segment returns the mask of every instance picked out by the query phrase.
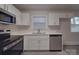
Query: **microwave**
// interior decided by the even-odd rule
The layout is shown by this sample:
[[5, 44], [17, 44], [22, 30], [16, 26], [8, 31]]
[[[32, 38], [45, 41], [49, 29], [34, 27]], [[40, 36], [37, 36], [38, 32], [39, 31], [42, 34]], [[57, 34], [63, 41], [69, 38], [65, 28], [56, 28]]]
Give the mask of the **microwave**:
[[0, 23], [5, 23], [10, 24], [8, 23], [15, 24], [16, 22], [16, 17], [12, 15], [8, 12], [7, 13], [0, 11]]

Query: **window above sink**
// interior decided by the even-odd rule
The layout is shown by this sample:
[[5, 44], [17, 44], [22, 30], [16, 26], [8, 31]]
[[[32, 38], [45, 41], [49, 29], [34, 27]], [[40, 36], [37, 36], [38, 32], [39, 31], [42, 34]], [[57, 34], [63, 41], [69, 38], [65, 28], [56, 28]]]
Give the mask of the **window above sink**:
[[45, 29], [46, 27], [46, 23], [47, 19], [46, 21], [46, 16], [33, 16], [32, 21], [34, 31], [35, 30], [39, 31], [40, 33], [40, 31]]

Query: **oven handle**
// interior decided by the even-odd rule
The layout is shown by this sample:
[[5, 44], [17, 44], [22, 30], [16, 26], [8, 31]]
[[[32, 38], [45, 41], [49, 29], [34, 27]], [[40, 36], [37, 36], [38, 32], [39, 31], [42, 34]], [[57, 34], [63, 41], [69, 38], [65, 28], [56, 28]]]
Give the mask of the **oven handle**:
[[18, 40], [12, 43], [7, 46], [4, 47], [3, 50], [4, 51], [8, 50], [10, 48], [18, 43], [22, 40], [24, 39], [19, 39], [21, 40]]

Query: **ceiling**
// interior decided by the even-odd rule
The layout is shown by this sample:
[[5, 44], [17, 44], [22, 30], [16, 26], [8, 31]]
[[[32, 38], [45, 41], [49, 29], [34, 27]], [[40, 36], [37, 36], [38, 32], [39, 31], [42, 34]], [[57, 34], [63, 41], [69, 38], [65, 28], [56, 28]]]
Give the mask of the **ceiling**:
[[79, 10], [79, 4], [14, 4], [14, 6], [22, 11], [31, 10]]

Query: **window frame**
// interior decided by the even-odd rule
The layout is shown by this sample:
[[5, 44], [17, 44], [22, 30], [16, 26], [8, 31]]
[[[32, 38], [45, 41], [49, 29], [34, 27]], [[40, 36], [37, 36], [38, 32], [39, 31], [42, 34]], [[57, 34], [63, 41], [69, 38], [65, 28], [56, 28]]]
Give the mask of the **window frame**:
[[45, 28], [41, 30], [41, 31], [46, 29], [47, 27], [47, 16], [45, 15], [33, 15], [32, 18], [32, 29], [34, 30], [38, 30], [34, 28], [33, 20], [33, 16], [34, 17], [38, 16], [36, 17], [41, 16], [46, 18], [46, 19], [45, 23], [46, 21], [45, 26]]
[[[79, 23], [77, 25], [75, 18], [75, 17], [79, 17], [79, 16], [75, 16], [70, 19], [74, 18], [73, 19], [74, 22], [70, 22], [71, 26], [71, 32], [79, 32], [77, 29], [78, 28], [79, 28]], [[74, 27], [74, 28], [73, 29], [73, 27]], [[78, 26], [78, 27], [77, 27], [77, 26]]]
[[[79, 23], [77, 24], [76, 24], [76, 20], [75, 17], [70, 18], [73, 20], [73, 23], [71, 20], [71, 24], [76, 25], [79, 25]], [[76, 17], [77, 17], [77, 16], [76, 15]], [[73, 18], [74, 19], [72, 19], [72, 18]]]

